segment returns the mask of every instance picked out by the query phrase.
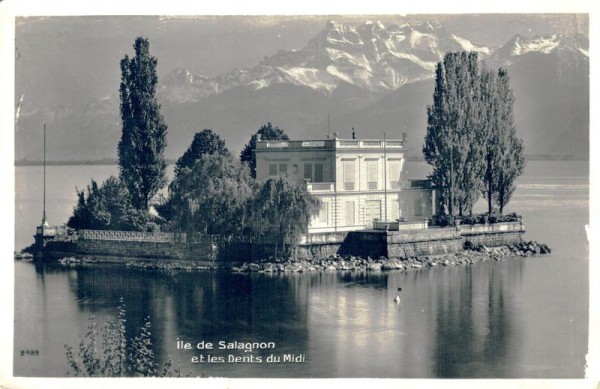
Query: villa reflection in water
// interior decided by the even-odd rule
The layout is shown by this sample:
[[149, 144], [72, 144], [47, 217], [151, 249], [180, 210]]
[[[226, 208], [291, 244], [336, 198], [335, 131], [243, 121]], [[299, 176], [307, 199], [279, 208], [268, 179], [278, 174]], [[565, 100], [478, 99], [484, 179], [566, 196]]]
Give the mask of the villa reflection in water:
[[[505, 376], [517, 358], [510, 355], [520, 336], [518, 323], [513, 323], [513, 313], [516, 309], [515, 292], [519, 287], [524, 261], [512, 260], [505, 263], [483, 263], [472, 267], [440, 268], [407, 272], [323, 272], [311, 274], [238, 274], [226, 272], [203, 272], [157, 273], [105, 266], [64, 270], [38, 266], [36, 288], [46, 288], [44, 278], [67, 278], [71, 297], [77, 304], [79, 316], [115, 319], [118, 300], [123, 297], [126, 308], [126, 332], [129, 337], [137, 336], [146, 316], [150, 317], [155, 351], [161, 363], [171, 358], [192, 375], [243, 377], [453, 377]], [[300, 364], [192, 364], [189, 360], [193, 353], [184, 353], [175, 347], [177, 338], [188, 341], [275, 342], [276, 350], [256, 350], [252, 355], [262, 355], [264, 360], [271, 353], [306, 354], [307, 362]], [[80, 324], [64, 323], [83, 337], [85, 330]], [[397, 305], [392, 301], [399, 286], [403, 288], [401, 304]], [[53, 350], [60, 359], [64, 350]]]

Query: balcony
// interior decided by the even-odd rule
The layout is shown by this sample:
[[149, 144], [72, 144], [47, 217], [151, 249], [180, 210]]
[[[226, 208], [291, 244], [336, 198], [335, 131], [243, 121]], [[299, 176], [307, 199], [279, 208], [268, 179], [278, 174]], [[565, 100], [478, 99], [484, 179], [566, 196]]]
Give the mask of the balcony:
[[345, 149], [382, 148], [396, 149], [400, 149], [404, 147], [404, 140], [385, 140], [379, 139], [364, 139], [348, 140], [336, 139], [335, 148]]
[[320, 182], [318, 183], [308, 182], [306, 183], [307, 191], [310, 193], [331, 193], [335, 192], [335, 183], [333, 182]]
[[315, 149], [325, 149], [329, 150], [338, 149], [383, 149], [384, 147], [388, 149], [403, 149], [405, 142], [404, 140], [392, 140], [372, 139], [337, 139], [316, 140], [275, 140], [257, 141], [256, 150], [292, 150]]
[[270, 140], [266, 141], [257, 141], [257, 149], [262, 150], [268, 149], [272, 150], [283, 149], [317, 149], [332, 148], [334, 142], [330, 140], [307, 140], [303, 141], [297, 140]]

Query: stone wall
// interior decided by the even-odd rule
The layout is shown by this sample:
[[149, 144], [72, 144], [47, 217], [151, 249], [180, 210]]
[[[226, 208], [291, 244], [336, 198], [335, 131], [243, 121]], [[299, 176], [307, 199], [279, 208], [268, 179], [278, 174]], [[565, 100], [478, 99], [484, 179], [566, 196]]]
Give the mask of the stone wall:
[[[427, 229], [408, 231], [361, 231], [311, 234], [302, 240], [298, 247], [297, 254], [299, 258], [321, 258], [336, 254], [376, 258], [382, 256], [390, 258], [445, 254], [460, 252], [468, 239], [473, 245], [482, 244], [491, 247], [499, 246], [521, 242], [524, 231], [523, 224], [519, 222], [510, 222], [494, 224], [440, 228], [434, 227]], [[261, 255], [252, 255], [257, 260]]]
[[45, 255], [50, 258], [58, 258], [76, 255], [110, 258], [111, 261], [124, 261], [134, 259], [188, 260], [209, 262], [218, 261], [242, 261], [251, 258], [251, 246], [247, 243], [230, 239], [221, 239], [211, 236], [196, 235], [192, 241], [169, 241], [161, 238], [146, 241], [138, 240], [99, 239], [88, 235], [81, 235], [77, 240], [63, 241], [58, 240], [48, 241], [45, 245]]
[[[289, 248], [279, 256], [294, 256], [298, 258], [324, 258], [335, 254], [377, 258], [382, 256], [390, 258], [456, 253], [462, 250], [466, 241], [476, 246], [481, 244], [491, 247], [521, 242], [524, 231], [522, 223], [510, 223], [440, 228], [433, 227], [425, 230], [403, 231], [362, 231], [310, 234], [304, 237], [292, 253]], [[251, 243], [234, 238], [226, 238], [197, 234], [185, 240], [179, 238], [171, 239], [161, 235], [158, 240], [150, 237], [148, 241], [140, 239], [132, 240], [130, 236], [123, 240], [116, 239], [117, 234], [109, 234], [110, 239], [98, 239], [104, 236], [82, 235], [75, 239], [67, 241], [52, 240], [45, 243], [45, 255], [50, 258], [58, 258], [74, 255], [104, 257], [119, 261], [133, 259], [188, 260], [214, 262], [244, 262], [272, 257], [275, 251], [275, 246], [269, 242]]]

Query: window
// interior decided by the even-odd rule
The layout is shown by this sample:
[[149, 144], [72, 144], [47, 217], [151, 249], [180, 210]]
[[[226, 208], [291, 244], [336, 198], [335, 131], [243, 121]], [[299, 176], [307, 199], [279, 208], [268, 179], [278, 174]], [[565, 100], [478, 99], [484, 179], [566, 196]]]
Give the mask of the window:
[[313, 168], [312, 170], [313, 165], [308, 163], [307, 163], [305, 164], [304, 165], [304, 178], [312, 181], [313, 175]]
[[355, 190], [355, 163], [354, 159], [349, 161], [343, 161], [343, 174], [344, 186], [344, 190]]
[[317, 219], [319, 223], [328, 223], [328, 203], [322, 201], [321, 206], [318, 216], [318, 219]]
[[390, 160], [389, 163], [389, 178], [391, 189], [401, 189], [401, 180], [402, 166], [403, 160]]
[[283, 175], [288, 172], [287, 171], [287, 164], [270, 164], [269, 167], [269, 176], [272, 176]]
[[324, 182], [323, 173], [323, 163], [304, 163], [304, 178], [309, 180], [312, 182]]
[[314, 182], [323, 182], [323, 164], [314, 164]]
[[369, 159], [371, 160], [366, 160], [367, 174], [367, 188], [370, 190], [374, 190], [378, 189], [378, 160]]
[[277, 164], [270, 164], [269, 167], [269, 176], [276, 176], [278, 173], [278, 168]]
[[347, 226], [351, 226], [355, 225], [355, 202], [353, 201], [346, 201], [345, 204], [345, 225]]

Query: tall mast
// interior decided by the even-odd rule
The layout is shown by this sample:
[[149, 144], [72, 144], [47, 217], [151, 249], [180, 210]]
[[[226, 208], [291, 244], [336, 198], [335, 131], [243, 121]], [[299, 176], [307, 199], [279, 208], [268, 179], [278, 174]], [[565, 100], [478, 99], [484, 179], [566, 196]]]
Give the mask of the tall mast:
[[387, 163], [386, 142], [386, 135], [384, 131], [384, 184], [384, 210], [385, 214], [384, 218], [384, 222], [387, 222], [388, 213], [387, 212]]
[[43, 216], [42, 223], [43, 225], [47, 224], [46, 215], [46, 124], [44, 124], [44, 135], [43, 156]]

